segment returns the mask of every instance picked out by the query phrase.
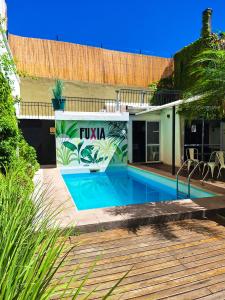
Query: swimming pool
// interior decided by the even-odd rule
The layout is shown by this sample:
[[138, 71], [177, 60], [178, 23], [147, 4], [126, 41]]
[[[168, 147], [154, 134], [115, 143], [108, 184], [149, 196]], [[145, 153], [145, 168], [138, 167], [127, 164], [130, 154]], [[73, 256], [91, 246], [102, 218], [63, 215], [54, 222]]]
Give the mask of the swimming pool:
[[[65, 183], [73, 199], [78, 210], [83, 210], [116, 206], [121, 206], [135, 204], [141, 204], [149, 202], [156, 202], [173, 200], [177, 200], [176, 189], [176, 181], [160, 175], [133, 167], [129, 166], [127, 167], [113, 167], [103, 173], [67, 174], [62, 174]], [[191, 199], [215, 196], [213, 194], [197, 188], [191, 187]], [[179, 187], [183, 194], [187, 194], [187, 186], [180, 182]]]

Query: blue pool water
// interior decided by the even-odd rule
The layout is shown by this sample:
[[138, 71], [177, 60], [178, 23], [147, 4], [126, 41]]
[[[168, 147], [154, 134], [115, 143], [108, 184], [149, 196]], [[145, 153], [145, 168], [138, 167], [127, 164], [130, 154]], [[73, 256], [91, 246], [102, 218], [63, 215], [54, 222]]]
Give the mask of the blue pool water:
[[[104, 173], [72, 174], [62, 174], [63, 178], [78, 210], [84, 210], [88, 209], [127, 205], [134, 204], [138, 204], [150, 202], [156, 202], [172, 200], [176, 200], [176, 183], [174, 180], [146, 171], [128, 166], [130, 167], [117, 168], [113, 168]], [[199, 198], [212, 196], [214, 195], [203, 190], [191, 187], [191, 198]], [[187, 186], [181, 183], [180, 182], [179, 188], [184, 194], [187, 193]]]

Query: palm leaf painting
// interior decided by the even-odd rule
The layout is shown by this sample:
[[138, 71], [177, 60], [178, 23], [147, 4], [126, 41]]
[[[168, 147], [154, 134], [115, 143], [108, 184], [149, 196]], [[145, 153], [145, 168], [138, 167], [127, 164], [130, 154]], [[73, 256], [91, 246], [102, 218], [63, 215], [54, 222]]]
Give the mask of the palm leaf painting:
[[73, 122], [62, 120], [60, 121], [56, 121], [56, 137], [74, 138], [77, 137], [78, 130], [77, 126], [77, 122]]
[[[84, 147], [83, 148], [84, 141], [82, 141], [77, 145], [67, 141], [63, 142], [63, 144], [66, 148], [73, 152], [76, 156], [76, 159], [80, 165], [81, 162], [87, 164], [97, 164], [103, 161], [108, 159], [108, 156], [104, 157], [103, 156], [99, 156], [99, 150], [97, 150], [94, 149], [94, 145], [87, 145]], [[93, 152], [94, 150], [96, 151], [94, 152]]]
[[67, 148], [63, 145], [61, 145], [61, 147], [56, 149], [57, 157], [57, 163], [61, 165], [65, 166], [69, 165], [76, 160], [76, 154], [69, 149]]
[[108, 138], [111, 138], [112, 142], [117, 144], [118, 145], [122, 143], [123, 141], [127, 139], [127, 123], [125, 122], [117, 121], [119, 122], [112, 121], [107, 122], [106, 123], [108, 126]]
[[109, 158], [107, 157], [99, 157], [99, 150], [96, 150], [93, 154], [94, 145], [93, 148], [89, 149], [89, 147], [87, 150], [87, 147], [92, 146], [90, 145], [88, 146], [87, 146], [82, 150], [81, 155], [81, 161], [88, 164], [97, 164]]
[[115, 154], [117, 157], [118, 161], [123, 162], [125, 161], [123, 160], [127, 160], [128, 150], [128, 146], [129, 145], [125, 144], [124, 145], [120, 147], [121, 146], [117, 146], [115, 153]]
[[95, 147], [95, 148], [99, 150], [99, 156], [104, 157], [105, 161], [106, 160], [109, 158], [111, 159], [113, 156], [116, 150], [114, 143], [112, 143], [111, 139], [107, 139], [105, 140], [97, 140], [93, 143]]
[[65, 147], [72, 151], [74, 151], [78, 149], [76, 145], [68, 141], [64, 141], [63, 144]]
[[80, 163], [80, 152], [83, 145], [84, 141], [79, 142], [78, 145], [76, 145], [73, 143], [68, 141], [64, 141], [63, 144], [65, 147], [74, 152], [75, 152], [79, 163]]

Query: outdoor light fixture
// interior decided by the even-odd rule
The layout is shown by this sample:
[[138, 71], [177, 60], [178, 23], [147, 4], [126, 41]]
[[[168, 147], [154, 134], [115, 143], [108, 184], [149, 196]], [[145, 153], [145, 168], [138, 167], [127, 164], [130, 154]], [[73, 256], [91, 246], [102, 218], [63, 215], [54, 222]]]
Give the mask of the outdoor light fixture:
[[192, 133], [196, 133], [197, 132], [197, 128], [195, 124], [191, 126], [191, 131]]

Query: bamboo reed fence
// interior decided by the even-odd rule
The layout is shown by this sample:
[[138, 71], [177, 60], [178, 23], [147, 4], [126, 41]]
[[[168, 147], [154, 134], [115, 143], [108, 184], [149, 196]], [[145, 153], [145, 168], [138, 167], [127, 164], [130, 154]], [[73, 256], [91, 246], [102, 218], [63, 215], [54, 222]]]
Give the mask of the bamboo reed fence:
[[23, 37], [9, 34], [9, 41], [10, 47], [17, 64], [19, 70], [33, 76], [39, 77], [58, 78], [66, 80], [90, 82], [95, 83], [145, 87], [163, 77], [169, 76], [173, 71], [173, 60], [168, 58], [157, 57], [138, 54], [134, 54], [75, 44], [64, 42]]

